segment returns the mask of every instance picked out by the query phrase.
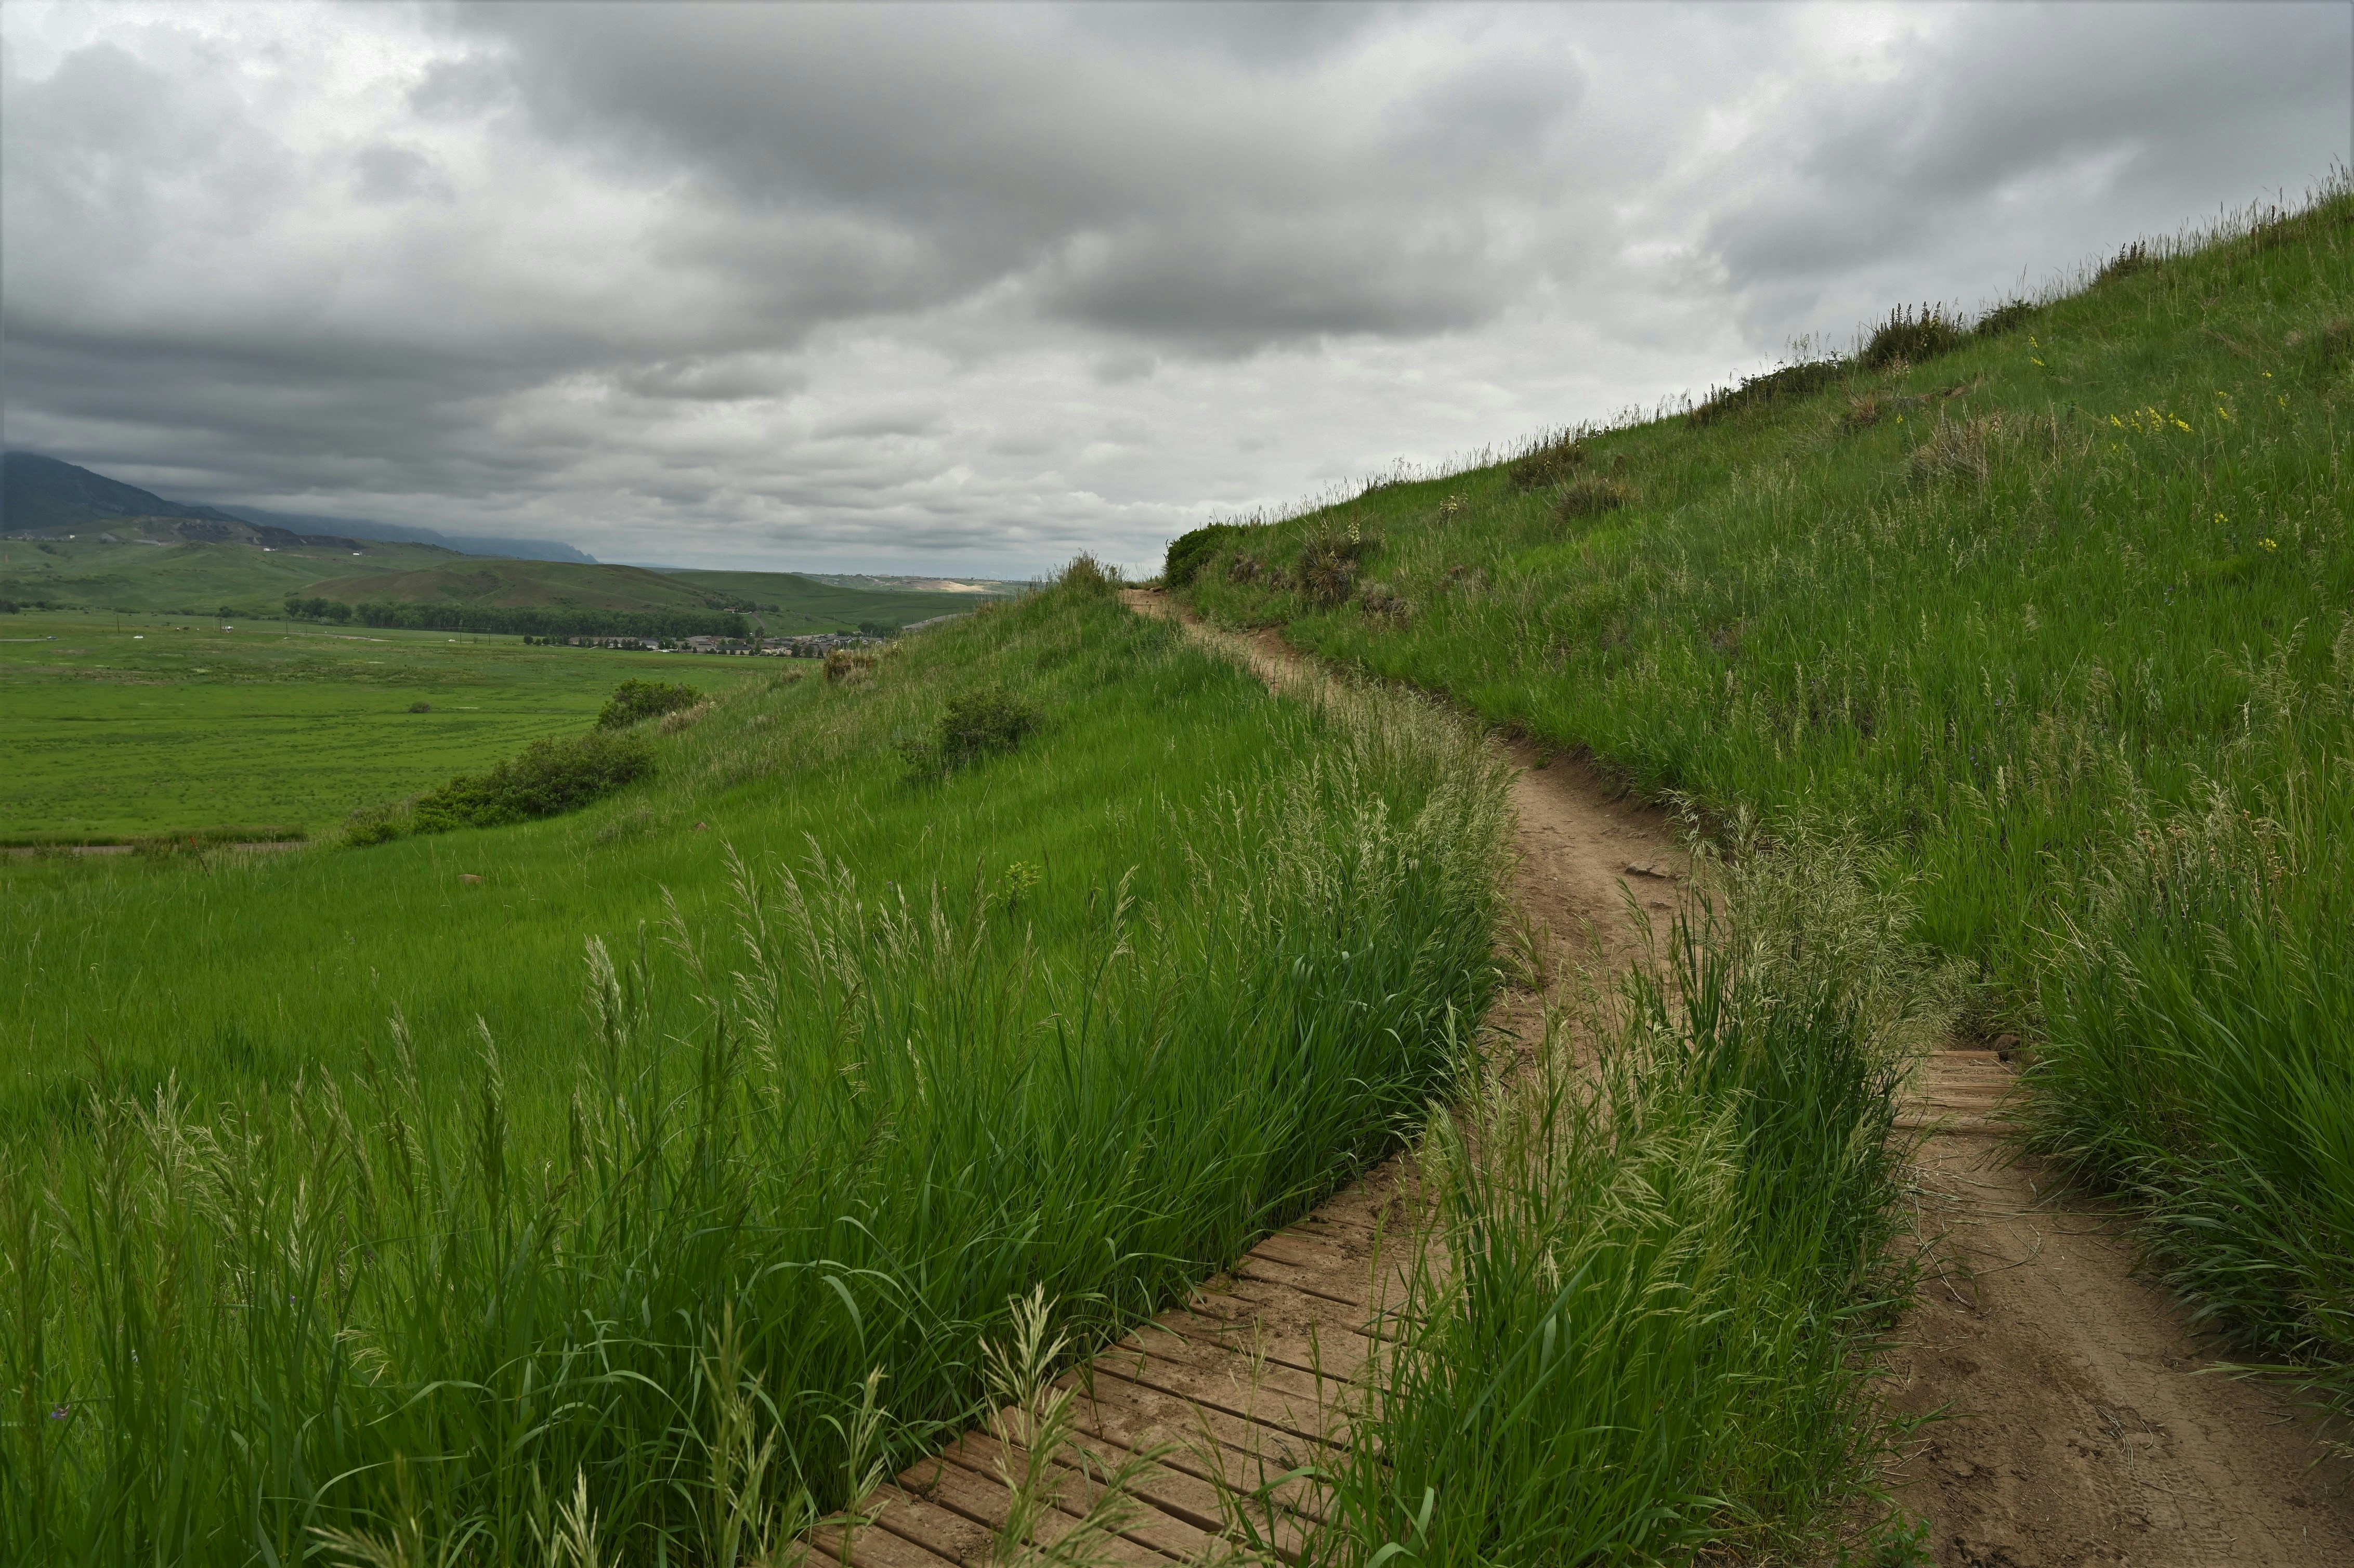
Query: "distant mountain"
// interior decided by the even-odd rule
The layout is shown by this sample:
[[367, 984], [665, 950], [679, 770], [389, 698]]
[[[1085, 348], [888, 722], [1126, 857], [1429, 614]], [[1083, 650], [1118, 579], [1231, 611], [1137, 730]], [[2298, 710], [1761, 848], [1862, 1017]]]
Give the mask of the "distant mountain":
[[326, 515], [286, 514], [241, 505], [229, 510], [245, 520], [305, 534], [333, 534], [350, 538], [389, 542], [431, 544], [466, 556], [596, 564], [596, 557], [561, 542], [495, 536], [446, 535], [430, 528]]
[[594, 564], [594, 557], [563, 543], [491, 536], [447, 535], [431, 529], [343, 517], [278, 513], [252, 507], [221, 508], [171, 501], [140, 488], [52, 458], [29, 452], [9, 451], [0, 458], [0, 531], [34, 532], [87, 524], [104, 526], [110, 519], [135, 517], [173, 518], [219, 524], [244, 524], [302, 536], [429, 544], [465, 555]]
[[31, 531], [122, 517], [173, 517], [224, 523], [241, 520], [214, 508], [169, 501], [143, 489], [48, 457], [27, 452], [11, 451], [0, 455], [0, 526], [9, 531]]

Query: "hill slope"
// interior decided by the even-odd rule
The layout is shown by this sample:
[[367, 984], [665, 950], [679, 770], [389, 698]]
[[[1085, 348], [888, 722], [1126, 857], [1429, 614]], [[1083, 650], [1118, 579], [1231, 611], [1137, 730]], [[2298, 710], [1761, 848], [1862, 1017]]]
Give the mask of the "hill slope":
[[234, 521], [228, 514], [207, 507], [168, 501], [149, 492], [46, 456], [22, 451], [0, 452], [0, 527], [11, 532], [67, 526], [120, 517], [162, 516]]
[[[303, 592], [323, 578], [362, 572], [398, 573], [461, 559], [435, 546], [346, 541], [269, 543], [276, 534], [240, 521], [205, 523], [176, 519], [119, 520], [100, 535], [0, 541], [0, 599], [80, 608], [209, 614], [224, 605], [245, 615], [276, 614], [286, 594]], [[219, 530], [228, 537], [186, 539], [178, 532], [183, 528]]]
[[968, 610], [985, 600], [973, 594], [861, 590], [823, 584], [791, 573], [665, 572], [621, 566], [464, 556], [431, 545], [317, 538], [235, 519], [111, 518], [99, 534], [0, 541], [0, 601], [209, 615], [224, 606], [244, 616], [277, 615], [288, 596], [357, 604], [375, 601], [490, 609], [566, 608], [635, 613], [747, 608], [771, 635], [856, 630], [863, 624], [901, 625]]
[[558, 542], [444, 534], [433, 529], [345, 517], [279, 513], [249, 506], [216, 507], [177, 502], [59, 460], [26, 451], [0, 453], [0, 532], [22, 533], [104, 528], [118, 518], [177, 518], [246, 523], [298, 535], [437, 546], [457, 553], [496, 557], [564, 560], [590, 563], [594, 557]]
[[863, 622], [895, 626], [970, 609], [975, 600], [969, 595], [900, 592], [880, 593], [836, 588], [791, 574], [741, 572], [658, 572], [645, 567], [535, 561], [482, 561], [468, 559], [383, 575], [363, 573], [318, 582], [306, 591], [312, 596], [354, 603], [374, 600], [496, 609], [567, 608], [624, 611], [752, 609], [772, 634], [856, 630]]
[[433, 545], [464, 555], [506, 559], [540, 559], [594, 564], [596, 558], [565, 543], [515, 537], [448, 534], [423, 526], [387, 524], [369, 519], [277, 512], [240, 504], [226, 510], [249, 521], [302, 533], [333, 535], [352, 539]]
[[1834, 836], [1918, 887], [1919, 937], [1964, 959], [1977, 975], [1979, 1026], [2040, 1036], [2039, 1141], [2143, 1200], [2155, 1259], [2268, 1356], [2313, 1363], [2343, 1401], [2354, 1393], [2354, 192], [2342, 182], [2301, 212], [2254, 214], [2195, 244], [2130, 247], [2077, 294], [1999, 311], [1969, 330], [1899, 318], [1855, 357], [1777, 372], [1679, 417], [1537, 443], [1514, 463], [1373, 491], [1299, 517], [1193, 535], [1172, 547], [1172, 577], [1225, 622], [1282, 625], [1296, 641], [1378, 674], [1440, 690], [1551, 747], [1586, 752], [1631, 788], [1687, 805], [1732, 843]]

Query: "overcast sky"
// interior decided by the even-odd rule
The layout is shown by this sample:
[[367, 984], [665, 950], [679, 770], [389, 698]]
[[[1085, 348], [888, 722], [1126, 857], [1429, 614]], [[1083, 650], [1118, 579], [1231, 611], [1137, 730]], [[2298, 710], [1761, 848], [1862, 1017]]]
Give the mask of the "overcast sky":
[[2285, 187], [2293, 196], [2354, 151], [2354, 8], [2348, 5], [61, 5], [10, 0], [0, 11], [0, 254], [6, 439], [175, 496], [566, 540], [610, 560], [1023, 576], [1087, 548], [1141, 567], [1197, 523], [1659, 398], [1771, 364], [1802, 335], [1840, 344], [1897, 300], [1979, 304], [2072, 274], [2088, 258]]

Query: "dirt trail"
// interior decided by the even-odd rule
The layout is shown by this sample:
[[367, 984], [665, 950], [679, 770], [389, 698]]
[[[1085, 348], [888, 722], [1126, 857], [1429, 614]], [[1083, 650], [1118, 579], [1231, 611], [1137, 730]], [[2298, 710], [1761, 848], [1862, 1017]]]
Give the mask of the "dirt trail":
[[1929, 1521], [1936, 1563], [1948, 1568], [2073, 1568], [2079, 1563], [2157, 1568], [2296, 1568], [2354, 1564], [2354, 1475], [2316, 1443], [2313, 1423], [2268, 1388], [2207, 1373], [2221, 1349], [2191, 1332], [2180, 1309], [2135, 1272], [2115, 1213], [2074, 1193], [2004, 1137], [2004, 1105], [2017, 1082], [2013, 1068], [1995, 1051], [1949, 1050], [1924, 1062], [1904, 1120], [1931, 1129], [1920, 1154], [1926, 1228], [1942, 1238], [1936, 1274], [1927, 1281], [1893, 1361], [1895, 1407], [1916, 1417], [1946, 1407], [1955, 1418], [1934, 1423], [1895, 1480], [1899, 1503]]
[[[1953, 1051], [1925, 1062], [1903, 1121], [1921, 1129], [1925, 1224], [1943, 1238], [1939, 1267], [1903, 1334], [1893, 1403], [1914, 1416], [1946, 1409], [1894, 1480], [1902, 1505], [1929, 1520], [1937, 1563], [1956, 1568], [2192, 1568], [2354, 1563], [2354, 1500], [2344, 1464], [2318, 1465], [2310, 1425], [2264, 1389], [2193, 1373], [2211, 1358], [2166, 1299], [2130, 1274], [2128, 1256], [2096, 1210], [2046, 1199], [2053, 1186], [2032, 1163], [2008, 1161], [2000, 1113], [2014, 1075], [1994, 1052]], [[1337, 1439], [1338, 1399], [1379, 1338], [1378, 1303], [1394, 1297], [1395, 1266], [1384, 1244], [1403, 1205], [1394, 1165], [1345, 1192], [1057, 1385], [1075, 1390], [1085, 1444], [1111, 1460], [1164, 1442], [1180, 1446], [1137, 1496], [1143, 1511], [1104, 1547], [1108, 1559], [1151, 1568], [1199, 1557], [1235, 1530], [1225, 1499], [1310, 1461]], [[1662, 816], [1617, 800], [1583, 766], [1517, 745], [1515, 897], [1531, 934], [1561, 958], [1607, 974], [1640, 958], [1629, 898], [1662, 935], [1688, 868]], [[929, 1568], [984, 1563], [1030, 1457], [977, 1431], [887, 1484], [860, 1508], [875, 1523], [812, 1539], [823, 1556], [865, 1568]], [[1186, 620], [1195, 636], [1244, 656], [1274, 690], [1327, 678], [1272, 631], [1245, 638], [1203, 629], [1157, 592], [1123, 594], [1136, 612]], [[1252, 1520], [1253, 1534], [1289, 1559], [1320, 1520], [1316, 1499], [1294, 1486], [1279, 1488]], [[1078, 1528], [1097, 1493], [1076, 1459], [1054, 1460], [1054, 1505], [1034, 1537], [1044, 1543]], [[1529, 1040], [1541, 1029], [1541, 999], [1514, 994], [1493, 1021]]]
[[[1163, 1444], [1177, 1446], [1135, 1495], [1142, 1512], [1102, 1548], [1112, 1560], [1144, 1566], [1194, 1559], [1235, 1531], [1230, 1499], [1315, 1459], [1338, 1440], [1341, 1399], [1378, 1339], [1380, 1303], [1397, 1298], [1397, 1264], [1384, 1245], [1402, 1204], [1394, 1161], [1252, 1250], [1234, 1269], [1057, 1383], [1075, 1392], [1081, 1441], [1109, 1462]], [[1662, 819], [1606, 800], [1596, 780], [1565, 759], [1548, 766], [1531, 749], [1517, 751], [1517, 895], [1532, 938], [1546, 945], [1553, 973], [1566, 972], [1561, 958], [1616, 967], [1638, 951], [1627, 921], [1628, 893], [1655, 922], [1663, 922], [1683, 866]], [[1030, 1473], [1031, 1456], [979, 1429], [880, 1489], [856, 1510], [873, 1524], [817, 1531], [811, 1542], [824, 1557], [865, 1568], [928, 1568], [983, 1563], [1018, 1500], [1010, 1482]], [[1250, 1520], [1251, 1534], [1289, 1558], [1319, 1521], [1317, 1499], [1295, 1482], [1281, 1488]], [[1237, 639], [1192, 624], [1195, 635], [1246, 659], [1274, 690], [1327, 678], [1271, 634]], [[1097, 1481], [1072, 1457], [1050, 1459], [1054, 1503], [1033, 1538], [1044, 1544], [1082, 1527]], [[1543, 1029], [1541, 1000], [1514, 994], [1494, 1022], [1532, 1041]], [[1123, 597], [1138, 613], [1169, 616], [1175, 608], [1159, 595], [1132, 590]]]
[[[2190, 1331], [2181, 1309], [2135, 1273], [2114, 1215], [2075, 1195], [2004, 1138], [2003, 1104], [2017, 1081], [2013, 1067], [1995, 1052], [1955, 1050], [1928, 1058], [1916, 1076], [1903, 1122], [1928, 1132], [1920, 1153], [1925, 1227], [1941, 1238], [1937, 1267], [1903, 1333], [1893, 1404], [1909, 1416], [1944, 1411], [1893, 1480], [1903, 1506], [1928, 1520], [1936, 1561], [1946, 1568], [2205, 1568], [2354, 1564], [2354, 1466], [2327, 1457], [2312, 1421], [2271, 1389], [2199, 1372], [2223, 1352]], [[1524, 916], [1567, 938], [1575, 957], [1613, 972], [1638, 958], [1625, 916], [1630, 890], [1659, 927], [1685, 871], [1662, 818], [1618, 800], [1583, 766], [1517, 745], [1518, 900]], [[1271, 630], [1247, 640], [1251, 661], [1271, 685], [1319, 677]], [[1133, 591], [1128, 602], [1143, 613], [1172, 613], [1161, 595]], [[1504, 1022], [1533, 1022], [1531, 998], [1509, 999]]]
[[[1612, 797], [1602, 779], [1582, 762], [1567, 756], [1549, 756], [1526, 742], [1505, 743], [1519, 768], [1512, 796], [1517, 819], [1514, 898], [1524, 917], [1577, 960], [1614, 972], [1638, 959], [1640, 944], [1628, 923], [1630, 895], [1662, 938], [1688, 864], [1663, 814]], [[1129, 589], [1122, 599], [1137, 613], [1183, 620], [1195, 636], [1245, 656], [1272, 690], [1328, 678], [1273, 630], [1245, 635], [1205, 629], [1158, 590]]]

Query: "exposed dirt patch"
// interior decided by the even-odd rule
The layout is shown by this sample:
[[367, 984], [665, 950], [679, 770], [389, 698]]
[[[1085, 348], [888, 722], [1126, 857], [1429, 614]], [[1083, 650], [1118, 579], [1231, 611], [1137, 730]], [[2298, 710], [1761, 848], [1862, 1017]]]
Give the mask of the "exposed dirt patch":
[[2017, 1079], [1995, 1052], [1954, 1050], [1926, 1059], [1905, 1119], [1930, 1129], [1919, 1154], [1925, 1229], [1940, 1239], [1938, 1269], [1927, 1282], [1893, 1361], [1894, 1407], [1914, 1417], [1946, 1409], [1893, 1480], [1899, 1503], [1929, 1521], [1935, 1561], [1947, 1568], [2069, 1568], [2091, 1564], [2163, 1568], [2354, 1564], [2354, 1475], [2317, 1443], [2315, 1424], [2271, 1389], [2207, 1372], [2221, 1349], [2192, 1332], [2179, 1308], [2135, 1273], [2116, 1214], [2068, 1191], [2041, 1161], [2019, 1154], [2004, 1135], [2003, 1106]]

